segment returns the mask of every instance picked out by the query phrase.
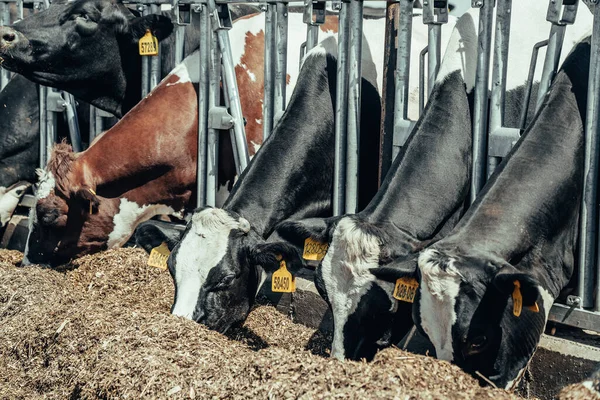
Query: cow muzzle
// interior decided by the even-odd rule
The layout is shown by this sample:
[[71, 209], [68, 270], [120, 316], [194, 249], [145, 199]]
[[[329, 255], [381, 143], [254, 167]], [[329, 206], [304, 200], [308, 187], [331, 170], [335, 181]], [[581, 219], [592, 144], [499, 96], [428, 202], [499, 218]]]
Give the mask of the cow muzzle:
[[0, 51], [13, 47], [18, 44], [19, 40], [19, 34], [13, 29], [9, 27], [4, 26], [0, 26]]

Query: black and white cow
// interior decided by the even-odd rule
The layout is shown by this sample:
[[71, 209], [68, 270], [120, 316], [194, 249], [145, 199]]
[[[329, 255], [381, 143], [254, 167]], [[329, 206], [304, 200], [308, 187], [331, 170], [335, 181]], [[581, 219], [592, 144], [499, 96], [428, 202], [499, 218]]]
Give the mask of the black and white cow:
[[[441, 66], [440, 73], [424, 112], [400, 154], [395, 160], [376, 196], [365, 209], [357, 214], [331, 218], [284, 222], [277, 227], [278, 235], [301, 248], [307, 237], [330, 246], [316, 271], [315, 282], [317, 289], [332, 310], [334, 331], [331, 356], [336, 358], [371, 359], [379, 348], [399, 342], [413, 325], [411, 314], [412, 304], [392, 298], [394, 285], [377, 277], [387, 274], [386, 264], [400, 256], [415, 266], [418, 251], [453, 228], [464, 211], [469, 190], [472, 146], [470, 94], [474, 86], [477, 48], [477, 32], [471, 20], [463, 19], [456, 24]], [[293, 258], [295, 253], [283, 255], [288, 259]]]
[[[267, 274], [279, 266], [277, 255], [290, 252], [286, 243], [271, 244], [266, 241], [278, 223], [289, 218], [325, 217], [331, 214], [334, 159], [334, 121], [336, 78], [336, 58], [325, 51], [325, 46], [335, 49], [331, 39], [314, 48], [305, 59], [290, 103], [273, 133], [265, 142], [235, 185], [223, 208], [205, 208], [195, 212], [181, 240], [171, 253], [168, 264], [176, 286], [175, 300], [172, 309], [173, 314], [189, 318], [222, 332], [246, 318], [261, 283]], [[377, 191], [377, 164], [380, 99], [374, 84], [363, 79], [360, 159], [361, 165], [359, 207], [363, 208]], [[293, 271], [303, 265], [289, 262], [288, 268]]]
[[[586, 108], [590, 45], [588, 39], [577, 45], [564, 63], [556, 77], [542, 107], [522, 137], [457, 226], [449, 235], [420, 254], [417, 275], [421, 278], [413, 309], [413, 317], [420, 330], [427, 335], [435, 347], [438, 358], [454, 362], [470, 373], [481, 373], [499, 387], [512, 388], [518, 381], [535, 351], [554, 300], [570, 281], [574, 272], [579, 212], [583, 180], [583, 133]], [[390, 279], [415, 274], [414, 265], [399, 264]]]

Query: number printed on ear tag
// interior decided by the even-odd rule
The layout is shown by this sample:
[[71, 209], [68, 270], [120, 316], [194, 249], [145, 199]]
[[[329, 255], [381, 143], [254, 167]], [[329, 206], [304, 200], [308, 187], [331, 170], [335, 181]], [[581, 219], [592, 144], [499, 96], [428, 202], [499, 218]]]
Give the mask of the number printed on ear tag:
[[167, 244], [164, 241], [161, 245], [152, 249], [149, 257], [147, 263], [150, 266], [158, 268], [165, 270], [168, 268], [167, 263], [168, 258], [170, 254]]
[[295, 279], [292, 275], [287, 269], [285, 260], [281, 260], [279, 269], [273, 273], [272, 278], [272, 291], [282, 293], [292, 293], [296, 291]]
[[320, 261], [324, 258], [330, 244], [319, 242], [310, 237], [305, 240], [304, 244], [303, 257], [306, 260], [316, 261]]
[[152, 34], [150, 30], [146, 30], [145, 34], [139, 41], [139, 54], [142, 56], [156, 56], [159, 52], [158, 39]]
[[412, 278], [399, 278], [396, 282], [395, 288], [392, 296], [398, 300], [406, 302], [413, 303], [419, 285], [416, 279]]

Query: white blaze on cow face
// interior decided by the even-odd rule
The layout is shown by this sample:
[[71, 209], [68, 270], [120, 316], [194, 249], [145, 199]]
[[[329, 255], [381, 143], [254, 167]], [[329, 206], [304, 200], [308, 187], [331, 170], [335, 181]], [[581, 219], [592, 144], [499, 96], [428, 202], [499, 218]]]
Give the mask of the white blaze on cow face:
[[222, 209], [214, 208], [209, 208], [193, 214], [191, 228], [187, 231], [179, 244], [174, 250], [169, 261], [172, 265], [171, 270], [176, 288], [176, 298], [172, 310], [172, 314], [192, 319], [198, 300], [201, 289], [211, 269], [217, 266], [227, 252], [230, 233], [233, 229], [240, 229], [242, 225], [249, 226], [248, 221], [242, 218], [238, 221]]
[[[40, 200], [48, 197], [55, 188], [56, 184], [54, 176], [52, 172], [41, 169], [37, 169], [36, 174], [38, 177], [38, 182], [35, 194], [36, 204]], [[24, 258], [22, 264], [24, 265], [28, 265], [29, 244], [31, 233], [37, 223], [37, 217], [36, 208], [32, 207], [29, 212], [28, 223], [28, 235], [24, 251]]]
[[114, 226], [113, 230], [108, 237], [107, 248], [113, 248], [120, 247], [126, 243], [133, 233], [136, 227], [141, 223], [157, 215], [170, 215], [175, 214], [175, 210], [169, 206], [158, 204], [153, 204], [140, 206], [135, 202], [130, 201], [125, 198], [121, 198], [119, 207], [119, 211], [113, 218], [113, 222]]
[[344, 327], [348, 320], [349, 316], [355, 312], [361, 298], [371, 287], [375, 279], [368, 269], [378, 267], [380, 251], [380, 242], [377, 237], [363, 232], [357, 227], [355, 221], [349, 217], [344, 217], [337, 224], [328, 250], [320, 266], [322, 277], [329, 302], [332, 309], [334, 324], [334, 333], [331, 356], [340, 359], [345, 359], [344, 336]]
[[3, 227], [10, 219], [20, 200], [21, 196], [23, 192], [28, 186], [24, 184], [13, 188], [10, 190], [6, 190], [8, 189], [0, 186], [0, 227]]
[[417, 263], [421, 273], [420, 298], [420, 309], [421, 327], [428, 336], [435, 348], [438, 359], [453, 361], [454, 357], [452, 334], [452, 328], [457, 319], [455, 307], [460, 288], [462, 277], [460, 273], [453, 264], [453, 259], [448, 260], [448, 265], [444, 268], [436, 261], [438, 253], [433, 248], [422, 252]]

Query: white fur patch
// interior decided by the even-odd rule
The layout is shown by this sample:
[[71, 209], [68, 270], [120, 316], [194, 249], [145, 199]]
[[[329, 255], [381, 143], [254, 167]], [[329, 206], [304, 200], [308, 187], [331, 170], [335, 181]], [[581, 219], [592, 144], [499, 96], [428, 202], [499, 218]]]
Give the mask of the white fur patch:
[[229, 235], [232, 229], [239, 229], [241, 224], [229, 215], [225, 210], [217, 208], [208, 208], [192, 215], [192, 227], [183, 238], [175, 255], [175, 283], [177, 290], [177, 297], [172, 310], [172, 314], [191, 319], [197, 303], [200, 291], [211, 269], [219, 263], [227, 252], [229, 240]]
[[176, 213], [172, 207], [159, 204], [153, 204], [141, 206], [125, 198], [121, 198], [119, 208], [119, 212], [113, 217], [114, 229], [109, 235], [107, 245], [109, 249], [122, 246], [131, 236], [138, 225], [143, 222], [157, 215], [165, 214], [170, 215]]
[[[21, 197], [22, 191], [26, 189], [28, 185], [20, 185], [7, 192], [5, 187], [0, 187], [0, 227], [3, 227], [10, 219], [19, 202]], [[19, 194], [19, 190], [21, 193]]]
[[332, 309], [334, 321], [334, 333], [331, 356], [343, 360], [345, 356], [344, 341], [344, 327], [350, 315], [354, 313], [360, 300], [376, 280], [369, 270], [378, 266], [380, 250], [380, 243], [378, 238], [360, 231], [356, 226], [355, 221], [347, 217], [341, 219], [336, 227], [328, 250], [321, 264], [321, 272], [327, 293]]
[[181, 63], [177, 65], [165, 79], [169, 79], [173, 75], [179, 77], [179, 80], [175, 82], [166, 84], [167, 87], [185, 83], [190, 82], [196, 83], [199, 82], [199, 52], [195, 50], [195, 52], [187, 56]]
[[52, 173], [48, 171], [40, 169], [36, 169], [36, 173], [38, 177], [38, 182], [36, 194], [36, 201], [48, 197], [55, 188], [56, 182], [55, 184], [55, 179]]
[[462, 277], [459, 271], [453, 266], [453, 260], [449, 260], [449, 265], [444, 272], [438, 263], [434, 261], [438, 254], [435, 250], [429, 249], [422, 252], [419, 257], [418, 263], [421, 273], [421, 295], [420, 308], [421, 326], [435, 347], [437, 358], [449, 361], [453, 361], [452, 328], [457, 319], [455, 310], [456, 300], [458, 296]]

